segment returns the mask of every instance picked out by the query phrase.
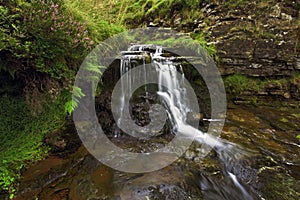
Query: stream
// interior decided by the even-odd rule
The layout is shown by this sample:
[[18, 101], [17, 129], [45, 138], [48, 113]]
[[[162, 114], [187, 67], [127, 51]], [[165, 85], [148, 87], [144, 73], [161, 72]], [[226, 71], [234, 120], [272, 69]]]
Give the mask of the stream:
[[[159, 86], [147, 85], [136, 91], [135, 95], [136, 101], [127, 96], [128, 90], [122, 86], [121, 90], [123, 94], [119, 100], [122, 106], [117, 108], [119, 113], [117, 123], [113, 122], [111, 111], [106, 111], [110, 106], [110, 92], [104, 93], [96, 101], [97, 115], [104, 131], [114, 144], [124, 149], [134, 152], [149, 152], [161, 148], [174, 138], [176, 134], [181, 134], [194, 140], [187, 150], [173, 163], [159, 170], [146, 173], [128, 173], [115, 170], [101, 163], [90, 154], [83, 144], [74, 152], [64, 156], [54, 154], [30, 167], [23, 172], [16, 200], [26, 199], [59, 200], [65, 199], [76, 200], [97, 200], [112, 199], [129, 200], [133, 199], [142, 200], [163, 199], [186, 200], [190, 199], [219, 200], [300, 199], [300, 141], [295, 137], [300, 131], [300, 109], [296, 106], [288, 106], [266, 104], [258, 106], [228, 104], [226, 120], [220, 138], [206, 133], [210, 122], [219, 119], [211, 119], [204, 108], [204, 116], [194, 124], [188, 114], [195, 110], [192, 104], [188, 100], [190, 96], [186, 91], [183, 79], [185, 74], [182, 66], [174, 64], [167, 59], [161, 59], [162, 49], [156, 48], [151, 56], [159, 78]], [[151, 121], [145, 105], [158, 102], [165, 108], [167, 115], [166, 124], [161, 132], [155, 130], [149, 134], [153, 137], [146, 137], [147, 133], [140, 138], [123, 133], [122, 124], [127, 124], [129, 119], [123, 117], [130, 111], [138, 126], [146, 126]], [[135, 58], [145, 64], [145, 60], [131, 53], [120, 60], [119, 74], [125, 74], [130, 68], [130, 64]], [[132, 83], [133, 77], [128, 78], [120, 84], [124, 84], [126, 80], [129, 88], [133, 88]], [[203, 145], [213, 148], [203, 156]], [[131, 111], [126, 110], [125, 102], [131, 100]], [[182, 78], [174, 79], [176, 71], [181, 71]], [[144, 49], [138, 51], [134, 48], [128, 49], [138, 54]], [[77, 138], [77, 133], [67, 134]], [[134, 163], [138, 166], [146, 163]]]

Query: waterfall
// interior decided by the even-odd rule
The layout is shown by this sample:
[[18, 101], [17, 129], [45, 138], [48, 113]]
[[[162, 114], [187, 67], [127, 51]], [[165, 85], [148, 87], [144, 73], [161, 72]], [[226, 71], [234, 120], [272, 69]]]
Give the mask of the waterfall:
[[233, 181], [236, 186], [240, 189], [244, 197], [244, 199], [251, 200], [252, 198], [250, 195], [240, 183], [237, 179], [237, 177], [232, 173], [228, 172], [228, 173], [230, 177]]
[[[206, 144], [214, 149], [218, 155], [219, 159], [224, 163], [225, 169], [224, 174], [231, 179], [234, 184], [241, 191], [243, 199], [251, 200], [252, 198], [243, 186], [239, 182], [236, 176], [229, 170], [230, 161], [238, 158], [235, 151], [241, 149], [235, 148], [235, 144], [219, 139], [207, 133], [205, 133], [195, 128], [187, 123], [187, 113], [193, 111], [189, 103], [186, 89], [184, 85], [184, 75], [182, 67], [179, 63], [175, 64], [172, 60], [172, 58], [162, 56], [163, 50], [161, 46], [145, 45], [134, 45], [129, 48], [127, 52], [123, 52], [121, 59], [120, 70], [120, 74], [123, 75], [130, 70], [133, 66], [131, 62], [133, 58], [143, 60], [143, 64], [145, 68], [145, 59], [142, 53], [145, 49], [155, 48], [155, 52], [150, 52], [151, 62], [158, 74], [158, 89], [157, 94], [160, 98], [162, 103], [165, 107], [168, 117], [172, 124], [174, 133], [180, 133], [184, 136], [194, 138], [194, 140], [202, 144]], [[129, 101], [130, 95], [133, 91], [131, 91], [131, 86], [134, 82], [135, 77], [131, 77], [127, 76], [122, 83], [121, 106], [120, 110], [121, 114], [119, 120], [123, 120], [124, 116], [122, 114], [124, 107], [124, 102]], [[140, 76], [145, 78], [145, 83], [147, 78], [147, 74], [140, 74]], [[124, 83], [128, 85], [129, 91], [123, 88]], [[181, 73], [181, 77], [176, 76], [178, 68]], [[204, 119], [208, 121], [217, 121], [217, 119]], [[147, 90], [146, 85], [144, 90]], [[239, 154], [242, 156], [243, 152]]]
[[[125, 76], [125, 80], [120, 78], [121, 84], [120, 107], [119, 109], [120, 115], [119, 120], [118, 118], [117, 124], [119, 125], [122, 123], [121, 120], [126, 120], [131, 116], [126, 116], [126, 113], [124, 116], [124, 112], [125, 102], [129, 101], [132, 93], [132, 85], [135, 81], [136, 77], [132, 76], [129, 76], [126, 72], [130, 71], [134, 66], [132, 62], [133, 59], [136, 59], [143, 60], [143, 64], [145, 68], [145, 59], [143, 55], [138, 54], [144, 50], [140, 48], [139, 51], [133, 51], [132, 46], [127, 53], [125, 51], [121, 57], [120, 66], [120, 76]], [[143, 74], [143, 75], [146, 81], [146, 74]], [[128, 52], [132, 53], [135, 53], [133, 54], [127, 54]], [[147, 90], [146, 86], [145, 85], [145, 90]], [[117, 137], [117, 135], [114, 136]], [[124, 86], [126, 85], [127, 87]]]

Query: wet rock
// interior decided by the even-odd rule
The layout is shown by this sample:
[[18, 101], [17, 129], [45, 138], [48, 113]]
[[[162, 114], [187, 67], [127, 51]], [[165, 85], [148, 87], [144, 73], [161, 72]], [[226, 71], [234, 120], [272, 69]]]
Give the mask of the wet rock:
[[46, 136], [45, 143], [50, 146], [52, 147], [52, 152], [63, 151], [65, 149], [66, 145], [67, 145], [65, 141], [61, 136], [59, 133], [55, 132], [50, 134], [49, 134]]
[[262, 192], [264, 194], [264, 198], [267, 199], [278, 199], [278, 198], [287, 200], [290, 199], [298, 199], [300, 195], [300, 181], [298, 180], [293, 179], [283, 168], [279, 167], [274, 167], [272, 168], [266, 167], [262, 168], [261, 167], [259, 174], [257, 178], [257, 182], [259, 182], [258, 186], [258, 190]]
[[298, 100], [300, 100], [300, 80], [296, 80], [296, 79], [292, 82], [291, 86], [291, 90], [290, 88], [291, 92], [291, 96], [294, 98]]
[[22, 180], [20, 184], [17, 192], [16, 199], [35, 199], [35, 198], [40, 191], [41, 191], [43, 187], [62, 177], [66, 174], [66, 169], [59, 169], [59, 166], [63, 164], [63, 159], [55, 157], [50, 157], [45, 160], [42, 161], [31, 167], [23, 172], [22, 176]]
[[16, 199], [31, 199], [28, 197], [37, 198], [48, 200], [59, 199], [72, 199], [76, 200], [97, 199], [107, 199], [110, 194], [111, 188], [112, 171], [90, 155], [88, 153], [82, 146], [78, 151], [66, 160], [59, 159], [59, 162], [53, 162], [53, 159], [47, 159], [39, 163], [31, 168], [23, 174], [24, 178], [22, 179], [20, 188], [16, 197]]
[[[197, 185], [193, 185], [189, 182], [192, 181], [189, 176], [184, 174], [176, 164], [172, 165], [158, 171], [145, 174], [138, 174], [136, 175], [132, 174], [116, 173], [114, 179], [115, 179], [114, 183], [117, 187], [116, 192], [120, 198], [125, 200], [136, 199], [147, 199], [147, 197], [150, 199], [172, 199], [176, 200], [201, 199], [201, 193]], [[123, 182], [126, 181], [128, 185], [124, 185], [118, 184]]]
[[80, 146], [81, 145], [81, 141], [77, 134], [77, 132], [74, 123], [69, 119], [67, 119], [66, 126], [67, 127], [63, 130], [59, 130], [58, 132], [53, 132], [46, 135], [45, 139], [45, 143], [51, 147], [50, 154], [52, 155], [57, 155], [61, 157], [65, 157], [70, 154], [75, 152]]
[[114, 125], [115, 121], [112, 114], [111, 107], [111, 93], [109, 89], [102, 91], [100, 95], [95, 98], [95, 107], [98, 119], [104, 133], [109, 136], [113, 136], [115, 128]]
[[56, 191], [52, 194], [48, 196], [43, 198], [43, 199], [48, 200], [68, 200], [69, 198], [69, 190], [70, 189], [67, 188], [63, 189]]

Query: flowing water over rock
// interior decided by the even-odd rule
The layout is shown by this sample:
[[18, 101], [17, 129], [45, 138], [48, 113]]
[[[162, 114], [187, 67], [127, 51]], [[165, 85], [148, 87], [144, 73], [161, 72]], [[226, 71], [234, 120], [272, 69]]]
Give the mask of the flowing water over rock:
[[[61, 199], [148, 199], [197, 199], [243, 199], [241, 190], [225, 172], [222, 160], [214, 150], [204, 158], [199, 157], [201, 145], [194, 143], [184, 156], [170, 166], [155, 172], [143, 174], [131, 174], [116, 171], [105, 166], [92, 157], [83, 147], [79, 148], [76, 153], [65, 159], [51, 157], [31, 167], [23, 173], [18, 194], [16, 199]], [[300, 124], [300, 118], [294, 116], [300, 111], [296, 109], [289, 109], [289, 111], [281, 111], [279, 116], [277, 108], [259, 107], [231, 106], [228, 112], [228, 116], [221, 137], [246, 149], [257, 152], [229, 161], [228, 171], [232, 171], [243, 188], [255, 199], [299, 199], [300, 186], [300, 154], [299, 141], [292, 136], [299, 132], [299, 128], [288, 127], [287, 123], [281, 122], [283, 118], [289, 118], [296, 122], [295, 125]], [[142, 140], [138, 141], [126, 136], [110, 139], [123, 148], [132, 149], [138, 151], [147, 151], [165, 142], [163, 138], [158, 138], [149, 142]], [[280, 122], [286, 127], [286, 132], [276, 128]], [[262, 116], [260, 110], [270, 113], [268, 117]], [[136, 141], [143, 143], [143, 147], [136, 147]], [[284, 143], [277, 138], [285, 139]], [[238, 155], [239, 151], [231, 153]]]
[[[151, 51], [150, 61], [159, 74], [159, 82], [169, 87], [147, 85], [135, 93], [135, 98], [142, 97], [143, 101], [131, 106], [131, 115], [135, 118], [136, 124], [147, 125], [149, 121], [149, 115], [144, 107], [148, 104], [160, 102], [166, 108], [168, 118], [162, 132], [155, 132], [154, 137], [146, 137], [136, 138], [126, 134], [111, 122], [112, 113], [102, 111], [109, 108], [110, 101], [104, 100], [110, 97], [110, 93], [104, 92], [97, 103], [101, 110], [98, 114], [100, 123], [107, 126], [108, 135], [115, 144], [124, 149], [134, 152], [148, 152], [160, 148], [169, 142], [175, 135], [179, 133], [195, 139], [189, 149], [174, 163], [160, 170], [148, 173], [128, 173], [116, 171], [102, 164], [90, 155], [83, 146], [67, 158], [50, 157], [25, 171], [21, 180], [20, 187], [16, 199], [91, 199], [146, 199], [179, 199], [233, 200], [256, 199], [298, 199], [300, 195], [300, 142], [294, 137], [300, 132], [300, 110], [296, 108], [291, 108], [287, 110], [269, 107], [243, 106], [229, 105], [226, 122], [220, 139], [205, 132], [209, 123], [210, 119], [201, 121], [199, 129], [198, 124], [188, 123], [188, 113], [194, 110], [189, 104], [182, 81], [185, 75], [180, 64], [176, 65], [168, 59], [162, 59], [163, 49], [154, 47], [155, 51]], [[133, 67], [132, 63], [136, 62], [145, 66], [149, 59], [149, 54], [145, 55], [140, 54], [153, 46], [137, 46], [130, 47], [129, 52], [124, 52], [124, 57], [120, 65], [120, 74], [124, 74]], [[213, 148], [207, 155], [203, 156], [204, 144]], [[123, 92], [120, 101], [124, 102], [130, 99], [122, 87]], [[181, 79], [173, 79], [175, 71], [181, 71]], [[132, 79], [125, 79], [131, 88]], [[122, 114], [125, 103], [119, 109]], [[143, 74], [145, 81], [148, 75]]]

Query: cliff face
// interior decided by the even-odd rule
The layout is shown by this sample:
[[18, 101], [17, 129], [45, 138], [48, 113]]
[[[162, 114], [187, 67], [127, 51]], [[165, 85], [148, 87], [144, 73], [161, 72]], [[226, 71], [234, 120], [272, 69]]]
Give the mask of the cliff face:
[[[247, 88], [239, 94], [244, 100], [252, 96], [268, 96], [279, 97], [287, 99], [291, 98], [300, 100], [300, 80], [299, 76], [300, 70], [300, 1], [261, 1], [240, 1], [234, 5], [230, 3], [219, 1], [207, 4], [202, 9], [205, 14], [206, 19], [199, 23], [199, 30], [202, 27], [210, 27], [205, 30], [210, 36], [209, 40], [215, 44], [220, 61], [218, 66], [222, 75], [242, 74], [251, 77], [256, 77], [271, 80], [253, 90], [252, 88]], [[281, 78], [281, 82], [277, 80]]]
[[255, 78], [257, 80], [268, 80], [269, 82], [262, 84], [254, 90], [250, 88], [243, 90], [240, 95], [249, 96], [253, 95], [262, 96], [279, 96], [285, 98], [289, 98], [300, 99], [300, 1], [284, 0], [277, 1], [273, 0], [255, 0], [253, 1], [241, 0], [234, 1], [216, 0], [209, 1], [201, 0], [198, 6], [199, 17], [189, 21], [183, 19], [182, 16], [174, 14], [171, 24], [169, 24], [178, 30], [182, 30], [193, 33], [204, 32], [209, 42], [215, 45], [218, 57], [219, 57], [218, 66], [221, 73], [225, 77], [231, 75], [237, 74]]
[[290, 75], [300, 70], [300, 20], [299, 16], [300, 10], [300, 2], [292, 1], [240, 1], [238, 5], [227, 4], [226, 6], [225, 1], [207, 4], [203, 9], [205, 14], [206, 20], [199, 24], [200, 27], [211, 27], [206, 30], [211, 37], [211, 42], [215, 43], [220, 60], [219, 66], [222, 74], [225, 75], [237, 73], [249, 76], [275, 76]]

